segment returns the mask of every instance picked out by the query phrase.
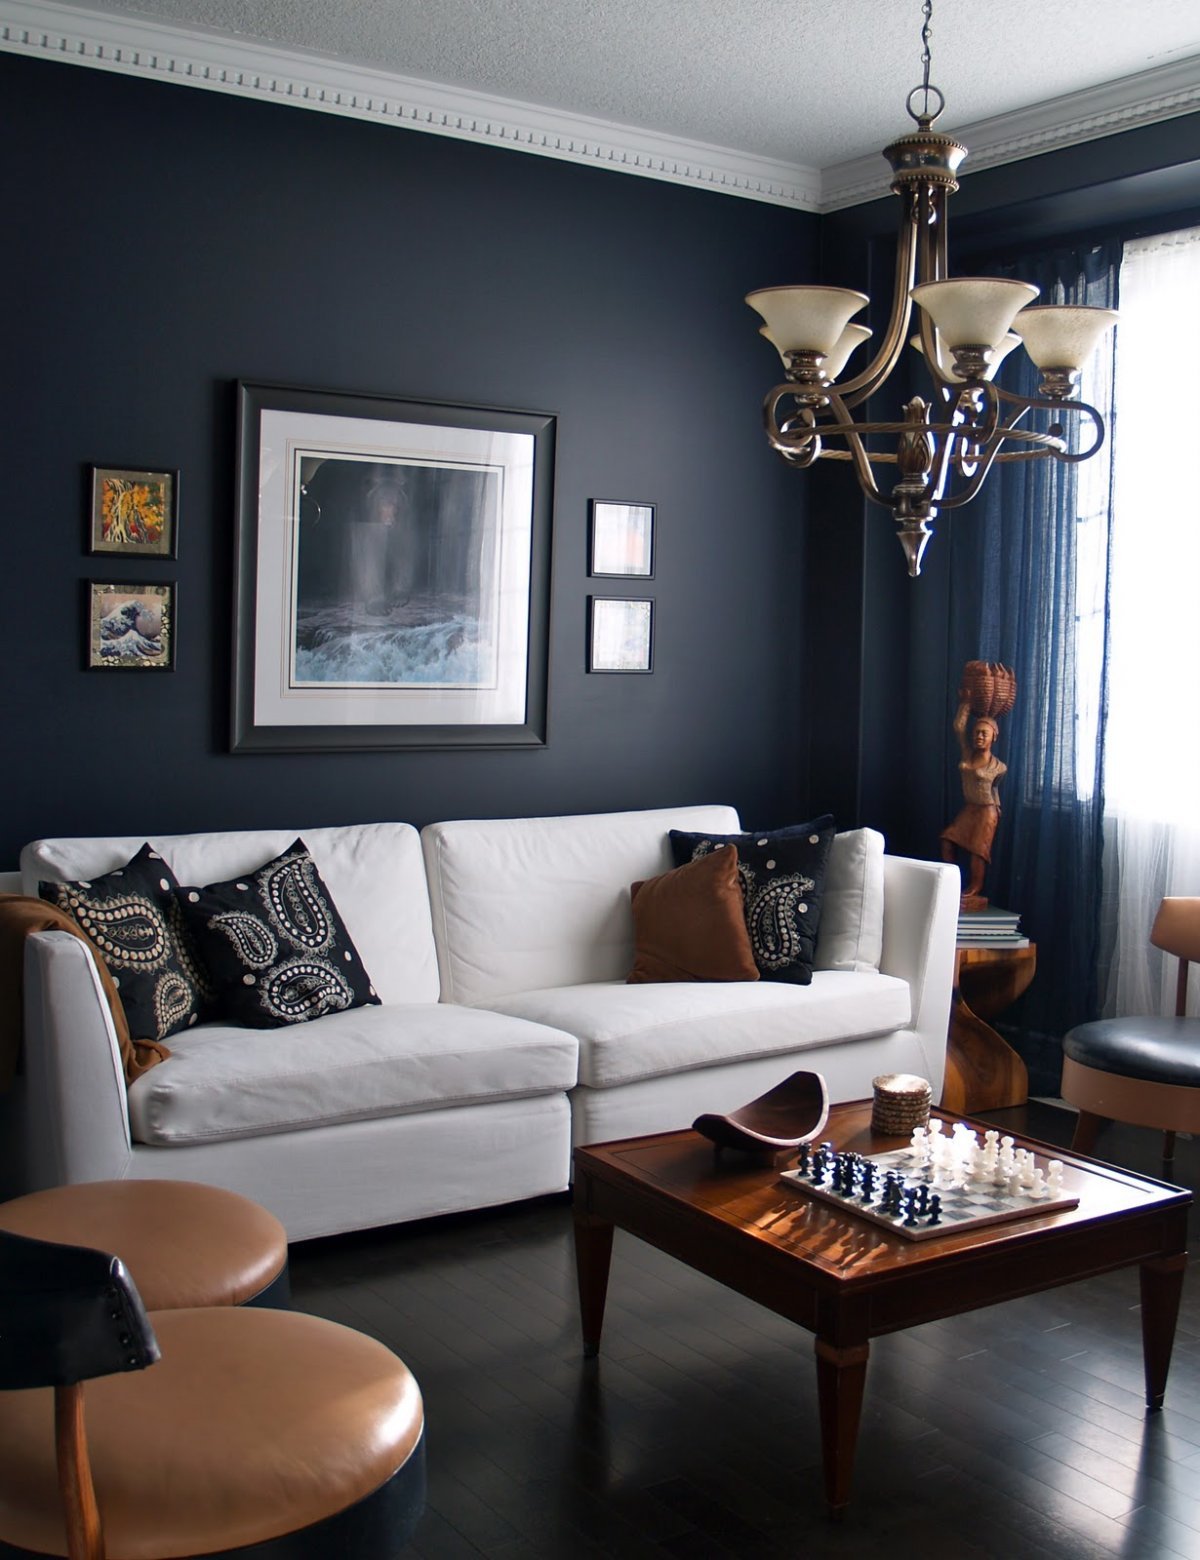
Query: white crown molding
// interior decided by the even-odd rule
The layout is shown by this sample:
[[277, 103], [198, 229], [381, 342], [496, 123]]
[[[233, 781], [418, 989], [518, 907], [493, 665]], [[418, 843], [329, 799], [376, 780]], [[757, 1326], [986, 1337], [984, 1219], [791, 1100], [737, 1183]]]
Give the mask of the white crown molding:
[[0, 50], [270, 101], [572, 161], [813, 212], [819, 210], [820, 180], [816, 170], [708, 145], [336, 61], [314, 54], [263, 45], [206, 31], [55, 4], [50, 0], [0, 0]]
[[[952, 133], [969, 147], [970, 154], [960, 176], [1200, 110], [1200, 54], [1002, 116], [954, 128]], [[885, 160], [877, 154], [831, 166], [822, 173], [820, 210], [825, 213], [876, 199], [890, 193], [890, 176]]]
[[[887, 195], [890, 175], [878, 153], [816, 171], [811, 168], [354, 65], [307, 52], [263, 45], [213, 32], [37, 0], [0, 0], [0, 50], [65, 62], [474, 141], [818, 213], [838, 210]], [[965, 174], [1200, 110], [1200, 56], [1195, 56], [1003, 116], [955, 129], [972, 151]]]

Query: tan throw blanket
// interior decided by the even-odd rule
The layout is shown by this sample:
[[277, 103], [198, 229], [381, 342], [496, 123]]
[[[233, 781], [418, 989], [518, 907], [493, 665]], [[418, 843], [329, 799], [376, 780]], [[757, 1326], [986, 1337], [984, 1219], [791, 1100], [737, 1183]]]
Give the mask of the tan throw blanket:
[[132, 1039], [121, 999], [101, 953], [70, 916], [40, 898], [0, 894], [0, 1092], [10, 1088], [17, 1069], [23, 1029], [23, 969], [25, 937], [31, 933], [60, 929], [77, 937], [91, 949], [111, 1012], [121, 1054], [127, 1085], [171, 1053], [161, 1042]]

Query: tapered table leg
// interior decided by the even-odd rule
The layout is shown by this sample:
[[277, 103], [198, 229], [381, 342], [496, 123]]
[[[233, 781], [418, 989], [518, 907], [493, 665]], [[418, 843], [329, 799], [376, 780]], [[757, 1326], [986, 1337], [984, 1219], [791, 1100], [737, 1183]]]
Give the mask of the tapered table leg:
[[574, 1219], [574, 1234], [584, 1353], [589, 1359], [598, 1355], [606, 1300], [614, 1232], [614, 1225], [577, 1210]]
[[1141, 1311], [1147, 1407], [1152, 1411], [1161, 1409], [1164, 1399], [1186, 1264], [1186, 1253], [1144, 1261], [1140, 1267]]
[[830, 1514], [837, 1518], [848, 1504], [854, 1457], [861, 1412], [869, 1348], [867, 1343], [839, 1347], [818, 1337], [815, 1345], [825, 1493]]

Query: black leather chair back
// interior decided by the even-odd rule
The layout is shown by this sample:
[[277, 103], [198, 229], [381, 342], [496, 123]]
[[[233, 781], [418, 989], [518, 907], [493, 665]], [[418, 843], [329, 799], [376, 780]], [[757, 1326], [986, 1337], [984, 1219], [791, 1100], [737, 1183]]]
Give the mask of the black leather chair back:
[[58, 1244], [0, 1231], [0, 1390], [70, 1385], [96, 1377], [145, 1368], [161, 1358], [158, 1344], [133, 1281], [119, 1258], [91, 1249]]

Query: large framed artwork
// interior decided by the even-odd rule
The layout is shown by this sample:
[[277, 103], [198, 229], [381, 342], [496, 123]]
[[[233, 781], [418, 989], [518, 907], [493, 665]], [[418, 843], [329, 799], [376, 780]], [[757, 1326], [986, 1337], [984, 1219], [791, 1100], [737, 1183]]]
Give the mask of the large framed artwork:
[[232, 742], [234, 752], [537, 746], [545, 743], [551, 529], [555, 418], [543, 414], [428, 403], [243, 382], [239, 384], [239, 422]]

